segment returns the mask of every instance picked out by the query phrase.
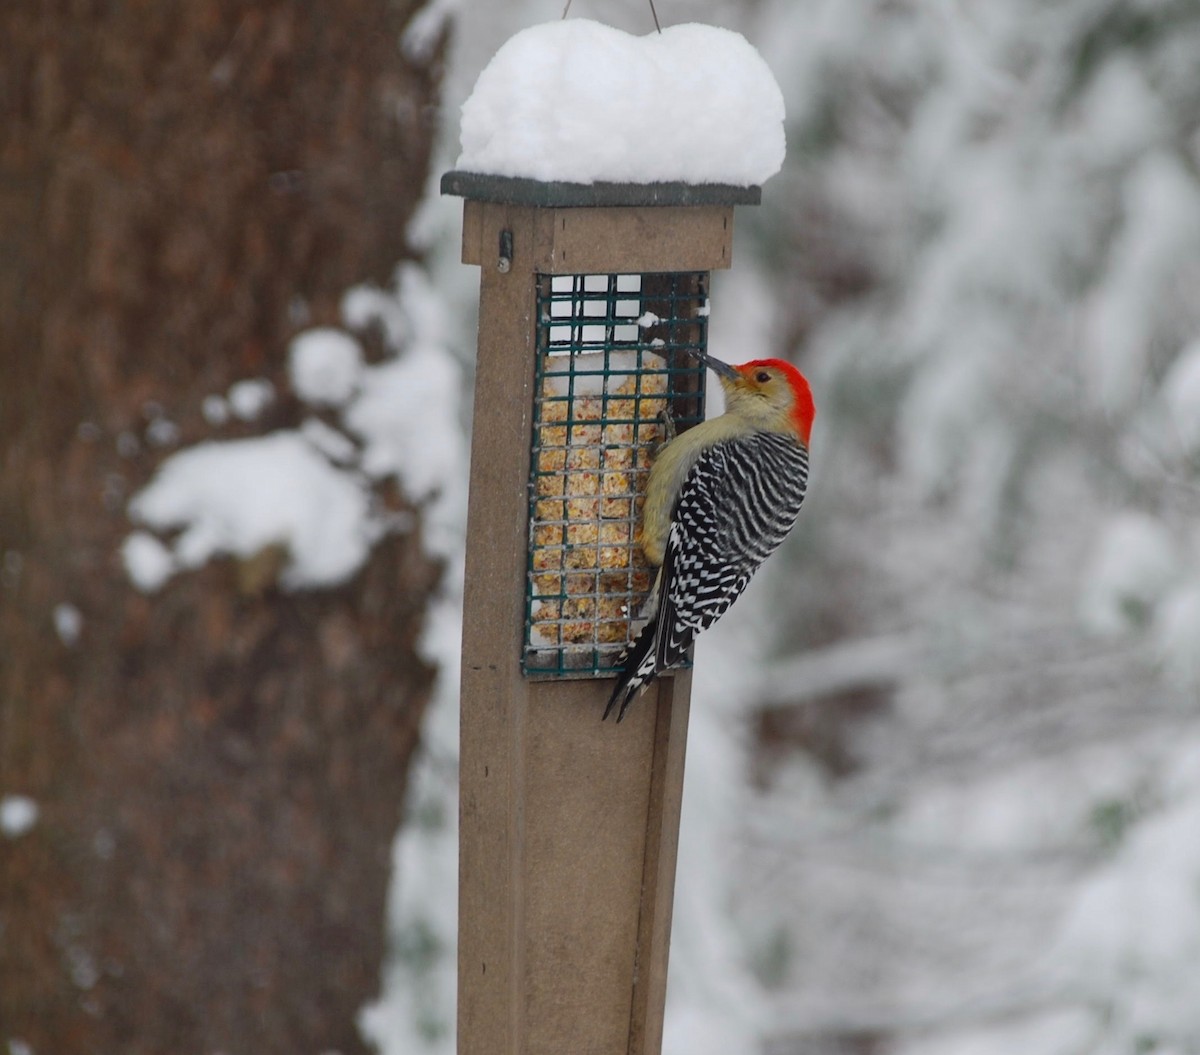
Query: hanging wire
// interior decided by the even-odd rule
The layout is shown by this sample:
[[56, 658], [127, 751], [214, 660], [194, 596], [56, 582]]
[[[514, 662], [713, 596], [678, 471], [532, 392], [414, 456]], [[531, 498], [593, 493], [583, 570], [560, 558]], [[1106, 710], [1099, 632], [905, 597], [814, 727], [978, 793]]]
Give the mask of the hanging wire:
[[[648, 0], [655, 26], [658, 33], [662, 34], [662, 28], [659, 21], [653, 0]], [[562, 20], [566, 19], [573, 0], [567, 0], [562, 13]]]

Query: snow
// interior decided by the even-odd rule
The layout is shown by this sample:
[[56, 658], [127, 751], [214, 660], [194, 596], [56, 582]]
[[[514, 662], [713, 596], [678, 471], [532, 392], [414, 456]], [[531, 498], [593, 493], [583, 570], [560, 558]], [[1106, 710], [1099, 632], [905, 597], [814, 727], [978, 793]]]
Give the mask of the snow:
[[1118, 991], [1123, 995], [1119, 1005], [1108, 1007], [1107, 1042], [1103, 1052], [1135, 1049], [1138, 1037], [1155, 1036], [1163, 1046], [1175, 1044], [1186, 1051], [1200, 1031], [1200, 1003], [1196, 999], [1196, 965], [1200, 958], [1200, 864], [1200, 749], [1194, 740], [1178, 747], [1162, 781], [1163, 807], [1134, 830], [1111, 861], [1084, 884], [1071, 910], [1065, 917], [1056, 944], [1057, 954], [1086, 980], [1090, 998], [1104, 1008], [1107, 992]]
[[244, 421], [254, 421], [275, 399], [275, 390], [270, 381], [264, 378], [254, 378], [236, 382], [230, 388], [227, 395], [227, 403], [234, 416]]
[[[218, 554], [249, 558], [271, 545], [284, 546], [289, 560], [281, 581], [290, 588], [335, 585], [345, 581], [362, 565], [377, 534], [369, 518], [369, 495], [363, 482], [332, 467], [298, 431], [280, 431], [259, 438], [198, 444], [167, 459], [147, 486], [128, 503], [132, 520], [162, 532], [182, 529], [169, 548], [172, 565], [194, 569]], [[165, 568], [152, 566], [148, 580], [132, 569], [128, 549], [125, 560], [136, 582], [152, 582]], [[138, 543], [135, 564], [145, 559], [145, 543]]]
[[40, 811], [38, 805], [32, 798], [23, 795], [9, 794], [0, 798], [0, 833], [10, 839], [15, 839], [29, 832], [37, 823]]
[[421, 642], [422, 653], [440, 669], [439, 678], [422, 726], [421, 748], [413, 763], [406, 799], [407, 820], [398, 833], [392, 848], [393, 876], [389, 891], [388, 930], [391, 949], [381, 999], [363, 1009], [358, 1020], [364, 1035], [388, 1055], [413, 1055], [433, 1051], [453, 1052], [457, 969], [455, 956], [457, 921], [457, 806], [458, 694], [462, 620], [462, 581], [460, 576], [447, 579], [447, 590], [434, 601]]
[[1017, 1052], [1092, 1052], [1091, 1042], [1095, 1033], [1094, 1021], [1087, 1012], [1078, 1008], [1052, 1010], [1025, 1018], [1003, 1013], [1009, 1009], [1001, 1008], [997, 1024], [987, 1027], [950, 1031], [948, 1035], [934, 1038], [924, 1036], [915, 1042], [903, 1043], [893, 1049], [894, 1055], [1010, 1055]]
[[358, 341], [344, 331], [331, 328], [318, 328], [300, 333], [290, 344], [288, 367], [290, 380], [294, 391], [300, 399], [314, 405], [343, 406], [354, 394], [360, 385], [363, 366], [363, 353]]
[[1166, 673], [1178, 687], [1191, 690], [1200, 685], [1200, 583], [1186, 581], [1167, 593], [1156, 612], [1152, 629], [1155, 646]]
[[83, 616], [77, 607], [67, 602], [63, 602], [55, 606], [52, 614], [55, 630], [61, 642], [69, 647], [73, 646], [78, 642], [83, 626]]
[[1181, 352], [1164, 378], [1161, 386], [1169, 421], [1180, 449], [1185, 456], [1190, 457], [1200, 454], [1200, 340], [1191, 343]]
[[210, 425], [217, 426], [224, 425], [230, 418], [230, 408], [228, 402], [222, 395], [210, 394], [203, 399], [202, 406], [202, 413], [205, 419]]
[[[401, 304], [393, 293], [368, 285], [360, 285], [349, 290], [343, 297], [341, 305], [341, 314], [346, 326], [356, 331], [365, 330], [374, 325], [379, 326], [389, 347], [395, 350], [403, 348], [410, 334], [410, 325], [406, 313], [407, 308]], [[417, 270], [411, 265], [404, 265], [401, 269], [401, 282], [412, 282]]]
[[406, 58], [413, 63], [422, 65], [429, 62], [438, 42], [446, 32], [450, 16], [457, 12], [462, 0], [427, 0], [407, 24], [401, 39], [401, 48]]
[[[387, 347], [395, 354], [405, 353], [416, 345], [422, 344], [446, 350], [451, 344], [450, 333], [452, 327], [447, 314], [450, 308], [445, 302], [443, 292], [434, 286], [425, 268], [408, 260], [396, 268], [393, 288], [385, 289], [371, 284], [362, 284], [351, 288], [343, 296], [340, 308], [344, 325], [351, 330], [364, 331], [376, 328], [381, 333]], [[468, 332], [473, 341], [474, 333], [473, 326]]]
[[745, 810], [753, 808], [743, 776], [749, 763], [747, 739], [741, 723], [744, 697], [739, 691], [746, 668], [724, 657], [752, 655], [765, 623], [753, 607], [767, 585], [765, 574], [753, 579], [736, 606], [748, 619], [718, 622], [709, 632], [708, 648], [696, 652], [687, 747], [688, 774], [683, 788], [676, 885], [663, 1046], [666, 1055], [719, 1055], [756, 1050], [759, 1024], [766, 1016], [765, 996], [746, 968], [744, 943], [729, 912], [717, 906], [728, 906], [736, 883], [735, 870], [714, 865], [728, 856]]
[[663, 181], [759, 185], [779, 170], [785, 154], [783, 97], [773, 75], [756, 50], [739, 34], [712, 26], [685, 23], [640, 37], [585, 19], [568, 19], [523, 29], [501, 47], [481, 73], [462, 110], [459, 170], [548, 181], [645, 183]]
[[[268, 546], [279, 546], [286, 558], [280, 584], [289, 589], [327, 588], [342, 584], [360, 568], [376, 542], [390, 533], [412, 530], [414, 518], [389, 512], [374, 497], [374, 482], [394, 476], [407, 497], [423, 506], [427, 543], [431, 551], [450, 557], [461, 548], [466, 456], [458, 417], [463, 375], [445, 347], [446, 322], [440, 303], [419, 268], [407, 263], [397, 269], [394, 289], [358, 287], [347, 294], [342, 307], [348, 324], [362, 329], [379, 321], [394, 357], [366, 367], [359, 342], [350, 333], [328, 327], [301, 333], [289, 346], [289, 381], [300, 398], [328, 412], [331, 420], [306, 417], [298, 429], [281, 429], [256, 438], [203, 442], [167, 457], [147, 486], [128, 502], [129, 517], [140, 526], [125, 539], [121, 553], [127, 575], [139, 590], [159, 590], [172, 576], [221, 556], [252, 557]], [[209, 424], [222, 425], [227, 411], [251, 420], [274, 400], [274, 386], [264, 378], [233, 384], [226, 397], [208, 395], [201, 406]]]
[[1099, 540], [1086, 575], [1086, 587], [1081, 601], [1083, 618], [1095, 630], [1106, 633], [1116, 633], [1146, 623], [1177, 573], [1178, 559], [1171, 539], [1161, 523], [1149, 515], [1134, 511], [1126, 511], [1114, 517], [1106, 527]]
[[1160, 98], [1147, 81], [1146, 74], [1130, 56], [1116, 54], [1097, 73], [1094, 85], [1083, 101], [1084, 120], [1089, 130], [1090, 148], [1108, 163], [1128, 163], [1153, 148], [1155, 143], [1169, 128], [1170, 119]]
[[1095, 291], [1087, 320], [1096, 355], [1092, 384], [1097, 400], [1108, 409], [1125, 409], [1140, 395], [1151, 360], [1152, 346], [1161, 322], [1162, 298], [1173, 290], [1179, 274], [1193, 258], [1200, 235], [1200, 189], [1184, 161], [1159, 151], [1151, 151], [1137, 162], [1123, 186], [1125, 222], [1115, 242], [1108, 270]]
[[345, 411], [346, 428], [363, 441], [362, 469], [373, 478], [395, 475], [402, 481], [406, 494], [419, 501], [447, 486], [462, 462], [462, 441], [444, 417], [452, 395], [458, 392], [462, 375], [454, 363], [434, 347], [417, 345], [401, 359], [366, 369], [364, 391]]
[[155, 418], [146, 427], [146, 439], [152, 447], [162, 448], [176, 445], [179, 441], [181, 434], [179, 426], [168, 418], [159, 416]]
[[149, 532], [138, 530], [128, 535], [122, 544], [121, 557], [128, 577], [139, 590], [149, 593], [160, 589], [177, 570], [177, 561], [170, 549]]

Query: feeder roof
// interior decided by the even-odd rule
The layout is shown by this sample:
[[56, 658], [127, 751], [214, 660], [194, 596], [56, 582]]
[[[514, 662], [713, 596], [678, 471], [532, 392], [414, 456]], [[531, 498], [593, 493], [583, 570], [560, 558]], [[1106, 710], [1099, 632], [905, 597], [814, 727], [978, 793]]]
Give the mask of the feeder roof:
[[[484, 175], [552, 184], [595, 185], [599, 194], [620, 197], [615, 185], [755, 188], [780, 169], [785, 152], [783, 98], [776, 81], [759, 53], [741, 35], [715, 27], [688, 23], [639, 38], [589, 20], [575, 19], [534, 26], [515, 35], [500, 48], [480, 75], [462, 110], [461, 153], [456, 165], [459, 174]], [[623, 199], [579, 204], [639, 204]]]
[[444, 174], [441, 181], [442, 193], [475, 200], [514, 205], [525, 205], [551, 208], [555, 207], [757, 205], [761, 200], [761, 188], [757, 186], [737, 186], [726, 184], [691, 184], [682, 182], [626, 183], [603, 182], [577, 183], [488, 175], [455, 170]]

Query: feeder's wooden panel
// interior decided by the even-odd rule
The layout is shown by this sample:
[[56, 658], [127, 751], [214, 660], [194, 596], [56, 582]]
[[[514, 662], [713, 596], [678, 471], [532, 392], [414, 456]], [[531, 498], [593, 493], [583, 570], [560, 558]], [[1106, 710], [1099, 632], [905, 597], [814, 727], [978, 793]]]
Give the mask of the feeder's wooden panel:
[[[651, 209], [660, 219], [639, 215], [634, 225], [645, 246], [615, 245], [603, 228], [631, 229], [605, 209], [572, 210], [566, 225], [547, 223], [546, 209], [467, 201], [463, 257], [481, 265], [480, 323], [466, 564], [461, 727], [458, 1052], [463, 1055], [656, 1055], [660, 1051], [691, 672], [663, 678], [635, 703], [621, 726], [599, 721], [613, 680], [529, 682], [521, 673], [529, 523], [528, 482], [535, 347], [535, 274], [565, 246], [571, 269], [622, 272], [682, 266], [655, 248], [661, 237], [680, 247], [698, 213], [697, 250], [682, 254], [684, 268], [722, 267], [730, 254], [715, 246], [717, 221], [706, 210]], [[513, 256], [507, 271], [498, 268], [500, 233], [512, 233]]]
[[485, 271], [497, 262], [499, 232], [488, 227], [484, 216], [496, 216], [501, 209], [526, 212], [532, 222], [521, 251], [532, 270], [546, 274], [706, 271], [730, 267], [733, 229], [733, 205], [619, 207], [525, 209], [469, 200], [464, 205], [463, 262], [480, 265]]

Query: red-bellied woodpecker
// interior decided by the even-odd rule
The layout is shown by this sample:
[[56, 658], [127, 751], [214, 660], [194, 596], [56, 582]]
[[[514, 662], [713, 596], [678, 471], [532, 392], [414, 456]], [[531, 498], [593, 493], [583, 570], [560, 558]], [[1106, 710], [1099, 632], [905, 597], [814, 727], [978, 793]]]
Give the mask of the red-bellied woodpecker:
[[616, 708], [619, 722], [632, 701], [657, 675], [683, 660], [696, 634], [715, 623], [741, 593], [758, 567], [782, 542], [794, 524], [805, 494], [808, 474], [808, 446], [815, 409], [808, 381], [793, 365], [778, 359], [765, 359], [732, 366], [701, 353], [693, 353], [717, 374], [725, 394], [726, 412], [679, 434], [660, 450], [651, 468], [642, 514], [640, 545], [650, 563], [660, 569], [641, 615], [649, 621], [619, 659], [620, 674], [604, 714], [605, 719]]

